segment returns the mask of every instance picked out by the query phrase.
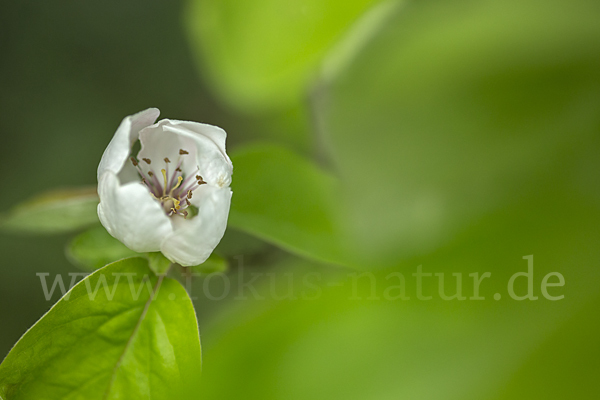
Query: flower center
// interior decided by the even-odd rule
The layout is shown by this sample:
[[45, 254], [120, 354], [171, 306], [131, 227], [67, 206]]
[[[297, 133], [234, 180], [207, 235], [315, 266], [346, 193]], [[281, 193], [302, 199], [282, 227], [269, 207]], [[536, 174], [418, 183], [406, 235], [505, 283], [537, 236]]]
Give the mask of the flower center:
[[166, 156], [163, 160], [164, 164], [164, 168], [160, 168], [160, 175], [151, 167], [152, 161], [148, 158], [141, 158], [147, 166], [141, 167], [139, 162], [133, 157], [131, 157], [131, 162], [137, 169], [141, 177], [141, 181], [145, 184], [154, 198], [161, 203], [161, 205], [168, 216], [180, 215], [187, 219], [189, 214], [188, 210], [192, 206], [190, 202], [194, 190], [206, 183], [198, 173], [200, 168], [198, 166], [196, 173], [185, 176], [181, 168], [184, 157], [190, 153], [184, 149], [180, 149], [176, 168], [171, 172], [169, 167], [171, 163], [170, 159]]

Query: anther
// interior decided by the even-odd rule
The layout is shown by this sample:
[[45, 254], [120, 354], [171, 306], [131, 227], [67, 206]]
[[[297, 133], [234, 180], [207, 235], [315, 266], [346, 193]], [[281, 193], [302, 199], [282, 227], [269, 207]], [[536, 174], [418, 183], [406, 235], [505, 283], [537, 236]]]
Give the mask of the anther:
[[190, 190], [188, 190], [187, 195], [187, 199], [191, 199], [192, 197], [192, 191]]
[[165, 157], [164, 159], [165, 163], [170, 163], [171, 162], [168, 157]]
[[200, 175], [196, 175], [196, 177], [198, 185], [206, 184], [207, 182], [203, 180], [203, 179]]
[[182, 210], [181, 213], [183, 215], [184, 219], [187, 219], [188, 213], [186, 210]]
[[187, 206], [191, 206], [191, 203], [190, 202], [187, 198], [185, 199]]
[[185, 155], [189, 154], [189, 152], [183, 149], [180, 149], [179, 152], [180, 155]]
[[151, 160], [148, 158], [143, 158], [143, 162], [144, 160], [147, 164], [151, 164]]
[[179, 168], [176, 168], [176, 172], [182, 172], [181, 168], [177, 167]]
[[130, 159], [134, 167], [137, 167], [138, 165], [138, 164], [137, 160], [133, 157], [130, 158]]
[[155, 174], [151, 171], [148, 171], [148, 173], [149, 177], [153, 177], [154, 175]]

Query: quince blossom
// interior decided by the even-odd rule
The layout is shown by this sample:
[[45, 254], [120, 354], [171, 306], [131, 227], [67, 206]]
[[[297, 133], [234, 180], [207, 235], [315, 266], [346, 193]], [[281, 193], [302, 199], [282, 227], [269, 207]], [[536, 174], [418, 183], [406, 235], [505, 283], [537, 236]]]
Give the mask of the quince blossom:
[[[123, 120], [105, 151], [98, 167], [98, 192], [100, 200], [98, 215], [102, 224], [112, 236], [124, 243], [130, 249], [139, 252], [151, 252], [160, 251], [170, 260], [184, 266], [200, 265], [207, 259], [221, 239], [226, 227], [232, 193], [230, 186], [233, 166], [225, 150], [226, 132], [220, 128], [202, 123], [164, 119], [155, 124], [160, 112], [155, 108], [150, 108]], [[136, 157], [131, 157], [131, 149], [139, 138], [141, 149]]]

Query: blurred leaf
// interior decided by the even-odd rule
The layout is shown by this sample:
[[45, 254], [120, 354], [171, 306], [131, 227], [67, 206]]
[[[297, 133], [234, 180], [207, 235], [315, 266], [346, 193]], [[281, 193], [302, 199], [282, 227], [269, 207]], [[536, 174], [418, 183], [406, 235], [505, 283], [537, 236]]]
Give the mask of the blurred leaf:
[[215, 250], [217, 253], [226, 257], [233, 257], [248, 254], [254, 254], [264, 252], [271, 246], [255, 236], [233, 228], [234, 227], [229, 226], [226, 231], [222, 239], [219, 243]]
[[[21, 338], [0, 366], [0, 398], [13, 400], [26, 399], [127, 399], [173, 398], [195, 386], [201, 368], [199, 335], [193, 306], [182, 286], [170, 278], [157, 278], [148, 267], [147, 259], [133, 258], [111, 264], [87, 277], [66, 295]], [[158, 291], [153, 300], [150, 293], [153, 289]]]
[[298, 103], [304, 94], [307, 83], [324, 53], [365, 9], [376, 2], [375, 0], [298, 0], [281, 2], [276, 0], [257, 0], [249, 2], [242, 2], [231, 0], [190, 0], [186, 16], [186, 23], [192, 44], [207, 82], [213, 86], [219, 95], [229, 103], [244, 111], [253, 111], [284, 108]]
[[567, 398], [588, 399], [600, 397], [600, 382], [597, 378], [600, 373], [600, 345], [597, 340], [600, 335], [600, 320], [596, 317], [600, 304], [600, 298], [590, 302], [579, 312], [565, 322], [529, 356], [495, 399], [513, 399], [518, 398], [529, 399], [533, 398], [554, 399], [558, 400]]
[[87, 270], [95, 270], [115, 261], [128, 257], [139, 256], [139, 254], [133, 251], [128, 248], [118, 240], [112, 237], [102, 226], [98, 226], [80, 234], [68, 243], [66, 250], [67, 258], [77, 266]]
[[[595, 227], [599, 213], [575, 212], [549, 224], [526, 225], [513, 240], [498, 243], [499, 233], [510, 233], [523, 208], [506, 227], [502, 220], [511, 219], [511, 214], [500, 213], [463, 238], [456, 246], [412, 261], [402, 268], [358, 274], [350, 270], [337, 272], [341, 276], [334, 282], [323, 275], [323, 269], [308, 268], [303, 264], [277, 266], [272, 273], [260, 275], [254, 291], [235, 293], [248, 301], [230, 303], [230, 308], [203, 328], [204, 360], [208, 366], [202, 377], [203, 391], [211, 399], [251, 398], [272, 399], [357, 399], [475, 400], [496, 399], [503, 385], [514, 379], [516, 383], [503, 399], [532, 399], [532, 394], [549, 392], [546, 372], [552, 370], [561, 393], [576, 393], [575, 398], [595, 398], [597, 385], [592, 378], [598, 363], [592, 358], [597, 352], [597, 320], [593, 311], [597, 304], [582, 306], [597, 296], [600, 273], [597, 268], [600, 249], [596, 246], [600, 233]], [[540, 298], [535, 301], [518, 301], [508, 298], [506, 286], [511, 275], [527, 269], [522, 248], [535, 252], [534, 294]], [[418, 264], [428, 273], [445, 273], [445, 294], [455, 293], [453, 272], [462, 274], [464, 300], [441, 301], [436, 276], [425, 277], [422, 292], [433, 300], [423, 301], [416, 297], [417, 286], [413, 275]], [[546, 274], [554, 271], [564, 273], [567, 283], [558, 293], [566, 295], [562, 301], [548, 301], [540, 294], [540, 283]], [[473, 294], [472, 272], [492, 274], [481, 286], [479, 301], [469, 299]], [[406, 300], [397, 299], [399, 279], [387, 273], [402, 273], [406, 280]], [[568, 327], [573, 315], [577, 315], [577, 325], [553, 338], [557, 326]], [[576, 232], [573, 238], [565, 239], [565, 232]], [[543, 352], [539, 347], [552, 337]], [[573, 343], [575, 332], [582, 343]], [[234, 376], [237, 385], [226, 385]], [[494, 293], [502, 294], [501, 300], [495, 300]], [[561, 375], [575, 379], [560, 380]], [[593, 219], [584, 221], [586, 214]], [[584, 356], [586, 349], [593, 354]], [[533, 352], [539, 354], [528, 360]]]
[[210, 274], [212, 273], [225, 272], [229, 267], [227, 260], [213, 252], [205, 262], [199, 265], [193, 266], [191, 267], [193, 272], [198, 273]]
[[600, 26], [600, 3], [581, 0], [573, 2], [527, 0], [504, 0], [495, 2], [465, 1], [407, 2], [394, 13], [357, 56], [349, 59], [346, 65], [337, 65], [335, 77], [323, 76], [323, 84], [315, 94], [314, 106], [327, 143], [344, 184], [340, 216], [344, 229], [353, 239], [350, 249], [357, 250], [363, 262], [392, 264], [401, 259], [426, 252], [448, 243], [451, 239], [490, 212], [509, 205], [537, 189], [540, 179], [550, 179], [549, 169], [572, 163], [571, 154], [587, 154], [600, 125]]
[[80, 229], [99, 222], [97, 215], [98, 198], [95, 187], [85, 187], [87, 188], [68, 189], [52, 191], [37, 196], [23, 203], [19, 204], [7, 213], [0, 215], [0, 229], [9, 231], [33, 233], [62, 233]]
[[339, 237], [332, 219], [336, 196], [336, 182], [334, 178], [299, 156], [283, 148], [270, 145], [258, 145], [238, 150], [232, 157], [232, 161], [235, 166], [235, 178], [232, 185], [234, 194], [229, 219], [229, 225], [255, 235], [292, 252], [324, 261], [343, 264], [347, 262], [344, 253], [340, 251]]

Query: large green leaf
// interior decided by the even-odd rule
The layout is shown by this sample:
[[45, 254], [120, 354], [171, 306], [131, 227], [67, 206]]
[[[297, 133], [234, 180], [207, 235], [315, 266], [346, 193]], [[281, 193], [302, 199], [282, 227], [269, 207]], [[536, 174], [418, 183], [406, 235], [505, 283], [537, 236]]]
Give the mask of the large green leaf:
[[147, 259], [131, 258], [111, 264], [97, 271], [78, 284], [23, 336], [0, 365], [0, 398], [8, 400], [29, 399], [87, 399], [171, 399], [183, 396], [194, 388], [199, 377], [201, 365], [199, 335], [194, 309], [185, 289], [177, 282], [169, 278], [159, 278], [149, 269]]
[[16, 206], [6, 214], [0, 216], [0, 229], [19, 232], [40, 233], [59, 233], [73, 231], [99, 222], [96, 209], [99, 202], [95, 187], [59, 190], [44, 193]]
[[[572, 2], [527, 0], [478, 1], [450, 1], [404, 2], [378, 31], [371, 31], [371, 40], [342, 66], [336, 51], [336, 74], [324, 76], [322, 88], [315, 94], [314, 105], [335, 163], [344, 182], [344, 203], [340, 205], [342, 224], [353, 239], [352, 249], [359, 249], [365, 260], [375, 264], [389, 262], [430, 251], [444, 244], [489, 213], [512, 204], [552, 179], [552, 173], [560, 167], [579, 175], [577, 163], [596, 165], [594, 150], [600, 124], [600, 35], [600, 3], [582, 0]], [[566, 186], [557, 190], [573, 190]]]
[[192, 44], [207, 82], [214, 87], [219, 95], [231, 104], [241, 109], [253, 111], [285, 107], [297, 103], [304, 94], [308, 82], [323, 55], [360, 14], [377, 1], [373, 0], [295, 0], [291, 1], [259, 0], [244, 2], [232, 0], [190, 0], [186, 15], [186, 23]]
[[104, 227], [100, 226], [93, 228], [78, 235], [70, 241], [66, 248], [66, 254], [68, 259], [81, 268], [88, 270], [95, 270], [115, 261], [125, 258], [138, 255], [108, 233]]
[[[234, 294], [248, 298], [247, 302], [231, 301], [230, 308], [203, 328], [205, 372], [203, 376], [203, 393], [210, 399], [259, 398], [264, 400], [287, 399], [355, 399], [484, 400], [536, 398], [536, 393], [558, 400], [570, 393], [572, 399], [598, 398], [598, 386], [593, 377], [598, 370], [598, 319], [594, 311], [598, 306], [598, 288], [600, 284], [599, 209], [595, 205], [566, 196], [554, 219], [548, 220], [545, 213], [554, 206], [543, 202], [553, 192], [550, 185], [544, 194], [488, 217], [452, 245], [427, 255], [409, 260], [393, 270], [362, 273], [339, 270], [337, 279], [325, 268], [307, 267], [305, 262], [288, 265], [278, 264], [271, 273], [257, 275], [252, 287]], [[513, 274], [526, 271], [529, 263], [521, 257], [533, 254], [533, 294], [539, 299], [518, 301], [509, 297], [507, 284]], [[541, 281], [550, 272], [559, 272], [565, 276], [565, 287], [550, 288], [551, 295], [565, 295], [563, 300], [549, 301], [541, 293]], [[447, 296], [457, 292], [453, 274], [461, 274], [463, 300], [441, 300], [440, 288]], [[415, 273], [419, 265], [430, 276], [423, 278], [422, 293], [431, 300], [419, 300]], [[481, 283], [478, 300], [474, 300], [472, 272], [482, 277], [486, 272], [492, 274]], [[514, 291], [520, 295], [527, 291], [527, 278], [519, 277]], [[400, 272], [405, 279], [406, 299], [399, 299]], [[444, 273], [445, 287], [441, 288], [434, 273]], [[236, 376], [237, 385], [226, 385], [231, 376]]]
[[298, 254], [321, 260], [342, 264], [346, 262], [345, 254], [340, 250], [339, 241], [340, 237], [332, 218], [335, 206], [337, 183], [334, 178], [318, 168], [312, 163], [286, 149], [270, 145], [257, 145], [240, 150], [232, 155], [232, 160], [235, 167], [235, 176], [232, 187], [234, 193], [229, 220], [230, 225], [255, 235]]

